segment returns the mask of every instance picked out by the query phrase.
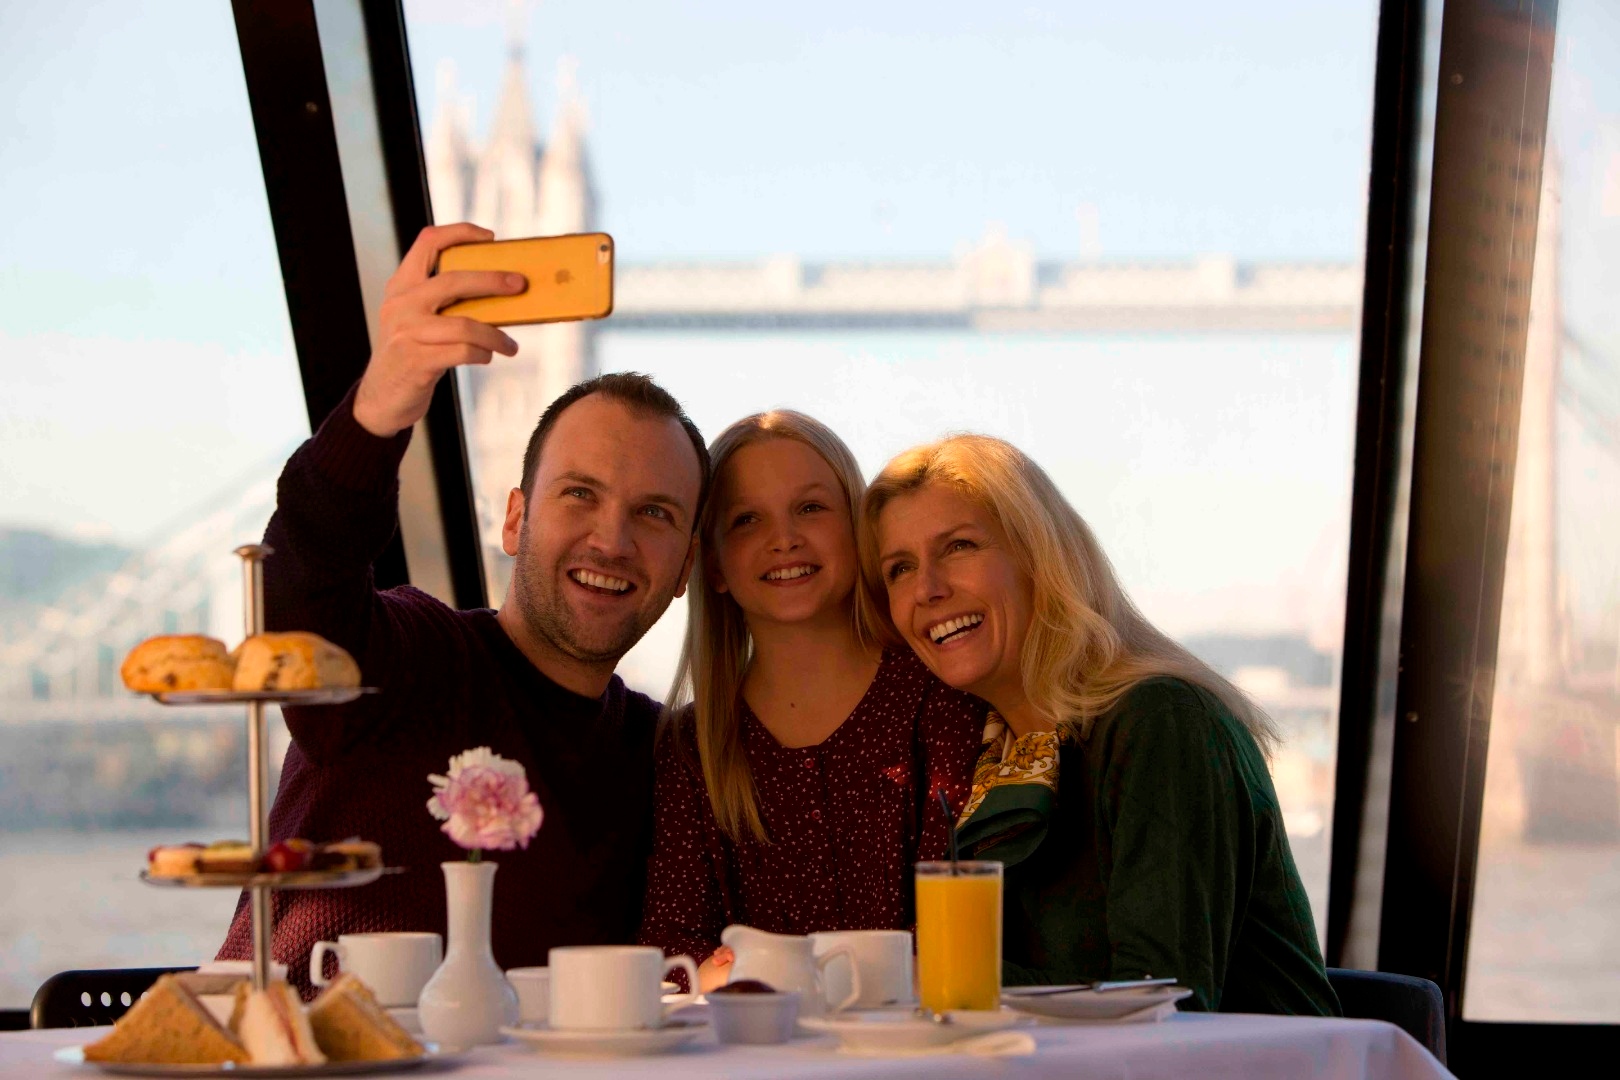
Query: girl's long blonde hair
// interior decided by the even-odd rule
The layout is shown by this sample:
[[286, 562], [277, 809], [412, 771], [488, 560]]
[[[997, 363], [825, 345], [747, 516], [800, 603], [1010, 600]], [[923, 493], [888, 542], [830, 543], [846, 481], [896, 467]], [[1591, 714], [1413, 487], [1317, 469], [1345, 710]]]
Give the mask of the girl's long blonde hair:
[[1243, 724], [1269, 758], [1279, 739], [1271, 719], [1234, 685], [1154, 627], [1132, 604], [1091, 530], [1040, 467], [1010, 443], [991, 437], [966, 433], [908, 450], [892, 460], [869, 486], [863, 505], [859, 536], [869, 632], [891, 645], [905, 644], [891, 618], [877, 550], [877, 525], [882, 511], [895, 498], [933, 484], [948, 484], [994, 516], [1007, 536], [1014, 559], [1031, 580], [1033, 610], [1021, 657], [1022, 685], [1030, 703], [1052, 722], [1084, 739], [1094, 721], [1140, 681], [1161, 676], [1181, 679], [1213, 694]]
[[[714, 589], [710, 572], [723, 509], [719, 497], [723, 474], [732, 456], [744, 447], [769, 440], [784, 439], [800, 442], [816, 452], [837, 475], [845, 496], [852, 528], [857, 520], [865, 485], [857, 461], [846, 445], [826, 425], [799, 412], [782, 409], [751, 415], [732, 424], [710, 446], [714, 490], [698, 522], [699, 556], [694, 562], [689, 581], [687, 628], [676, 674], [666, 701], [665, 717], [675, 718], [690, 703], [697, 754], [713, 813], [720, 828], [735, 842], [747, 838], [769, 843], [743, 746], [740, 708], [742, 685], [753, 652], [744, 614], [732, 596]], [[852, 596], [853, 632], [864, 641], [864, 627], [871, 622], [858, 584]]]

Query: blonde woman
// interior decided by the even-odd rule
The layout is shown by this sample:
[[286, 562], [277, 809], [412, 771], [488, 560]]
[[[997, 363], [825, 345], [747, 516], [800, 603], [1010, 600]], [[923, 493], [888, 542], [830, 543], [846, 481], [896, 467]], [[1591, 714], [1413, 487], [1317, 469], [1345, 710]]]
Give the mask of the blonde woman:
[[957, 824], [964, 850], [1005, 864], [1004, 979], [1009, 985], [1173, 975], [1196, 992], [1184, 1005], [1206, 1010], [1337, 1015], [1339, 1006], [1325, 973], [1306, 896], [1294, 865], [1265, 757], [1277, 740], [1270, 721], [1233, 686], [1149, 624], [1127, 598], [1092, 533], [1042, 470], [1017, 449], [998, 439], [967, 434], [913, 449], [891, 461], [869, 488], [862, 508], [863, 583], [879, 627], [894, 645], [908, 644], [943, 682], [986, 699], [992, 707], [970, 799]]
[[719, 933], [732, 922], [796, 935], [823, 930], [907, 928], [912, 924], [912, 862], [945, 854], [951, 825], [933, 793], [943, 788], [955, 810], [963, 806], [987, 707], [939, 682], [903, 644], [885, 651], [862, 632], [855, 520], [864, 485], [852, 453], [825, 425], [796, 412], [781, 410], [751, 416], [732, 425], [711, 446], [715, 484], [698, 529], [700, 553], [691, 576], [687, 635], [657, 756], [654, 841], [641, 941], [698, 959], [703, 990], [726, 981], [731, 954], [720, 946]]

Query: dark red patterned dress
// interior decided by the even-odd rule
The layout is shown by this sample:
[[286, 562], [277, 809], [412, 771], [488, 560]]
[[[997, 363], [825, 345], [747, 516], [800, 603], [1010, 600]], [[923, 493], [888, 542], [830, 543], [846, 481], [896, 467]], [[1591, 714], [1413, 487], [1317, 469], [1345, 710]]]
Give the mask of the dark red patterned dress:
[[[913, 925], [913, 862], [946, 857], [949, 828], [967, 798], [987, 708], [982, 701], [944, 685], [909, 650], [885, 652], [876, 677], [850, 716], [822, 743], [809, 747], [783, 748], [745, 704], [742, 715], [744, 748], [771, 843], [733, 842], [717, 826], [696, 756], [689, 711], [661, 743], [656, 766], [654, 843], [640, 940], [672, 954], [687, 953], [700, 963], [716, 949], [723, 928], [735, 922], [774, 932], [799, 934], [841, 929], [910, 929]], [[944, 788], [954, 817], [947, 821], [933, 792]]]

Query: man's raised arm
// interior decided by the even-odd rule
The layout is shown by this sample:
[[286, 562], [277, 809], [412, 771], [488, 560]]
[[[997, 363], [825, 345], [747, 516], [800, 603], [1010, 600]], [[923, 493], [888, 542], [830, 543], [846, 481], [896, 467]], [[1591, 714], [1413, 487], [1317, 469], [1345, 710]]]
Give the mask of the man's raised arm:
[[[374, 351], [360, 381], [314, 434], [291, 456], [279, 480], [277, 508], [264, 537], [275, 553], [265, 566], [266, 619], [269, 629], [314, 631], [351, 651], [370, 684], [385, 682], [400, 665], [401, 610], [375, 589], [373, 566], [397, 527], [398, 471], [414, 423], [426, 413], [438, 380], [454, 366], [490, 363], [494, 353], [514, 355], [517, 344], [502, 331], [476, 320], [440, 315], [441, 308], [463, 298], [518, 293], [526, 286], [521, 276], [498, 272], [432, 272], [440, 251], [451, 245], [492, 239], [489, 230], [463, 224], [424, 229], [387, 285]], [[312, 752], [314, 736], [289, 716], [294, 736]]]

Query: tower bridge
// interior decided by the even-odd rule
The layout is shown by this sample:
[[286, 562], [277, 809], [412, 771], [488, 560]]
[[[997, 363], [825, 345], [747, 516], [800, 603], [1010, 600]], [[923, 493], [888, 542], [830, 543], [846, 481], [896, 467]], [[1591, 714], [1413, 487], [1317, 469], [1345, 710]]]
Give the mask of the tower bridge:
[[[614, 316], [605, 323], [511, 328], [523, 351], [510, 361], [463, 373], [472, 461], [519, 461], [533, 420], [563, 388], [597, 371], [596, 344], [599, 333], [931, 329], [967, 332], [1200, 333], [1353, 333], [1358, 322], [1361, 269], [1351, 261], [1245, 262], [1224, 256], [1152, 261], [1039, 259], [1030, 244], [990, 226], [977, 241], [937, 260], [807, 260], [789, 254], [725, 262], [677, 261], [621, 265]], [[194, 631], [234, 640], [240, 626], [240, 591], [229, 550], [260, 535], [274, 505], [274, 468], [241, 484], [113, 573], [62, 597], [25, 627], [0, 635], [0, 725], [163, 721], [164, 711], [128, 697], [118, 683], [117, 663], [132, 644], [151, 633]], [[1556, 213], [1543, 206], [1545, 257], [1538, 251], [1536, 325], [1529, 357], [1503, 625], [1505, 629], [1498, 685], [1502, 736], [1564, 726], [1590, 734], [1588, 693], [1576, 704], [1570, 687], [1592, 681], [1570, 664], [1568, 616], [1557, 600], [1569, 590], [1556, 563], [1554, 424], [1575, 420], [1620, 454], [1615, 402], [1620, 400], [1620, 368], [1563, 330], [1555, 277]], [[470, 135], [470, 112], [446, 85], [425, 149], [437, 220], [473, 218], [510, 237], [588, 231], [599, 225], [586, 141], [587, 115], [567, 66], [549, 141], [541, 142], [526, 98], [522, 50], [512, 49], [488, 138], [479, 146]], [[498, 551], [498, 520], [481, 513], [488, 548]], [[1620, 693], [1619, 660], [1613, 686], [1603, 694]]]

